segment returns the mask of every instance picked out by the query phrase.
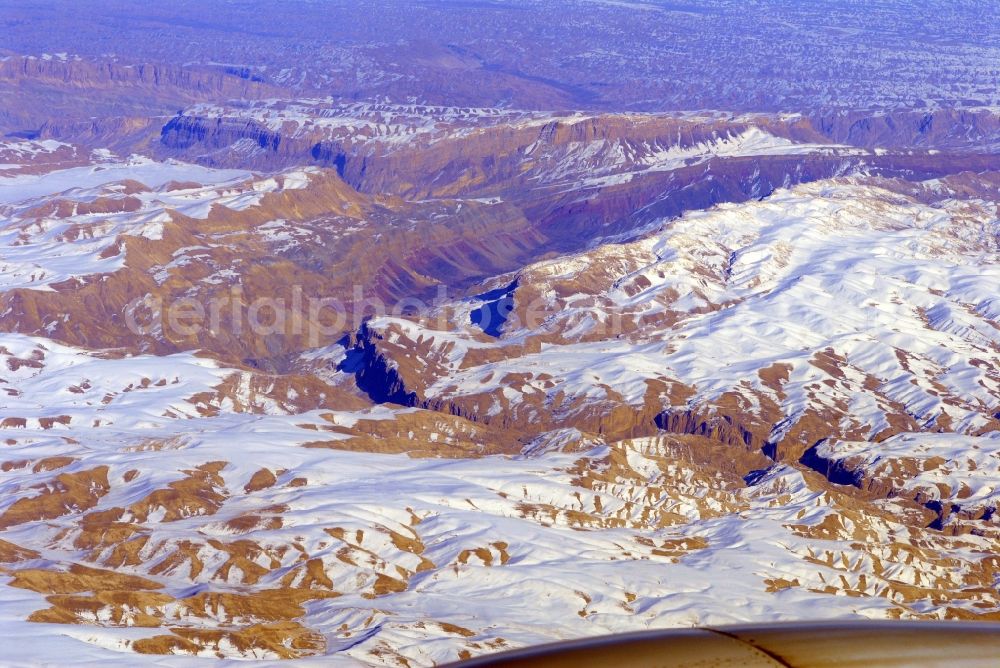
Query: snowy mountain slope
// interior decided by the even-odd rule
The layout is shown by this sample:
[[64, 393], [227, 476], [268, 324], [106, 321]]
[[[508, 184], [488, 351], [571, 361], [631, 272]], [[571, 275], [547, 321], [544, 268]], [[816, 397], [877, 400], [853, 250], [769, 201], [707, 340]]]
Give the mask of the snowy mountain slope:
[[[992, 154], [839, 145], [798, 115], [576, 114], [405, 105], [269, 102], [246, 105], [205, 104], [169, 120], [153, 159], [36, 139], [2, 143], [0, 187], [0, 635], [23, 666], [71, 655], [91, 664], [157, 665], [165, 655], [426, 666], [543, 641], [648, 628], [774, 619], [871, 618], [997, 619], [997, 434], [1000, 423], [999, 186]], [[346, 318], [300, 310], [278, 329], [244, 322], [261, 299], [302, 306], [311, 297], [340, 299]], [[206, 307], [188, 330], [155, 315], [185, 300]]]
[[821, 442], [810, 453], [808, 461], [821, 471], [826, 470], [828, 477], [851, 477], [854, 484], [871, 488], [889, 487], [894, 495], [909, 495], [932, 507], [941, 506], [942, 525], [952, 512], [976, 519], [989, 518], [997, 509], [997, 468], [1000, 461], [1000, 445], [997, 432], [993, 431], [978, 437], [956, 436], [948, 433], [900, 434], [879, 443], [830, 441]]
[[387, 302], [422, 291], [429, 293], [444, 279], [509, 267], [537, 252], [532, 243], [543, 243], [517, 209], [500, 203], [452, 200], [413, 202], [364, 195], [350, 188], [333, 171], [307, 168], [285, 170], [275, 175], [254, 175], [243, 170], [216, 170], [173, 161], [157, 162], [135, 156], [131, 161], [101, 160], [83, 167], [9, 179], [0, 221], [4, 250], [0, 258], [1, 317], [6, 329], [47, 336], [90, 347], [123, 347], [134, 351], [174, 352], [202, 348], [240, 360], [278, 358], [274, 339], [265, 342], [252, 327], [205, 327], [188, 337], [144, 320], [140, 328], [130, 326], [151, 303], [164, 305], [155, 315], [166, 322], [169, 305], [195, 299], [206, 311], [241, 290], [243, 317], [256, 300], [278, 298], [301, 304], [307, 326], [280, 334], [288, 355], [336, 341], [352, 325], [345, 319], [339, 326], [330, 308], [310, 316], [308, 300], [337, 300], [350, 314], [356, 291]]
[[[33, 654], [35, 661], [70, 652], [91, 661], [141, 661], [133, 652], [170, 652], [247, 658], [333, 656], [380, 664], [440, 662], [490, 650], [601, 632], [764, 618], [951, 616], [995, 610], [1000, 603], [988, 588], [990, 537], [927, 535], [924, 548], [914, 550], [906, 537], [916, 531], [876, 504], [860, 501], [787, 466], [777, 468], [747, 488], [719, 444], [694, 436], [669, 436], [613, 442], [583, 441], [541, 454], [446, 460], [343, 451], [337, 445], [360, 420], [394, 421], [404, 415], [390, 409], [293, 414], [227, 405], [209, 418], [178, 408], [178, 397], [199, 395], [217, 379], [179, 371], [192, 363], [164, 358], [157, 374], [177, 375], [159, 399], [155, 382], [145, 391], [143, 418], [129, 401], [73, 405], [74, 420], [50, 429], [4, 424], [3, 490], [4, 632], [58, 638]], [[97, 389], [103, 377], [121, 380], [120, 360], [102, 359], [44, 341], [4, 336], [9, 361], [33, 350], [47, 350], [44, 367], [9, 380], [23, 403], [56, 395], [68, 369], [84, 368]], [[949, 606], [930, 610], [922, 601], [945, 596]], [[328, 424], [322, 447], [305, 447]], [[738, 581], [719, 574], [743, 571]], [[890, 565], [906, 553], [906, 565]], [[527, 611], [525, 597], [539, 602]]]
[[[663, 398], [688, 387], [680, 407], [700, 411], [735, 393], [743, 398], [735, 420], [771, 423], [759, 436], [794, 456], [811, 443], [806, 436], [880, 439], [894, 432], [937, 429], [974, 435], [995, 428], [1000, 392], [1000, 331], [996, 324], [998, 269], [996, 206], [986, 201], [956, 200], [943, 193], [930, 205], [877, 184], [855, 179], [815, 183], [778, 193], [763, 201], [690, 214], [637, 241], [531, 266], [518, 273], [512, 311], [499, 340], [487, 341], [469, 319], [469, 307], [454, 309], [454, 331], [441, 332], [399, 319], [372, 320], [374, 347], [401, 369], [406, 388], [421, 400], [464, 406], [511, 421], [553, 418], [571, 423], [596, 405], [671, 406]], [[414, 350], [434, 364], [411, 365]]]
[[[470, 322], [477, 300], [444, 305], [452, 330], [433, 329], [403, 318], [371, 320], [355, 338], [354, 352], [320, 351], [303, 362], [362, 358], [361, 388], [392, 367], [419, 408], [367, 408], [361, 397], [345, 412], [344, 371], [325, 384], [257, 374], [194, 356], [134, 358], [84, 352], [38, 338], [4, 335], [6, 411], [1, 523], [8, 592], [4, 628], [61, 634], [51, 652], [79, 651], [96, 662], [160, 652], [246, 658], [343, 657], [374, 664], [428, 664], [546, 640], [659, 626], [838, 616], [962, 618], [996, 614], [993, 438], [998, 356], [993, 308], [995, 213], [978, 181], [917, 184], [851, 178], [799, 186], [762, 201], [698, 212], [651, 229], [638, 239], [532, 265], [517, 273], [511, 312], [495, 338]], [[808, 453], [821, 425], [832, 436], [862, 441], [828, 441]], [[329, 393], [309, 410], [305, 396]], [[498, 424], [510, 434], [498, 453]], [[524, 599], [543, 601], [525, 616]]]
[[19, 288], [50, 290], [54, 284], [116, 271], [125, 265], [119, 245], [121, 236], [137, 236], [154, 240], [162, 238], [163, 224], [171, 221], [167, 207], [189, 216], [204, 217], [211, 205], [235, 206], [218, 184], [235, 184], [249, 177], [250, 173], [240, 170], [212, 170], [175, 162], [160, 163], [138, 156], [123, 160], [108, 156], [89, 165], [0, 178], [0, 210], [3, 214], [0, 230], [4, 251], [0, 265], [0, 283], [4, 290]]
[[[826, 170], [842, 170], [840, 162], [854, 151], [784, 138], [761, 128], [783, 123], [770, 117], [726, 121], [709, 116], [589, 116], [375, 105], [319, 105], [276, 109], [274, 146], [295, 145], [298, 123], [312, 122], [304, 147], [343, 133], [363, 150], [382, 151], [381, 128], [400, 141], [389, 142], [384, 164], [362, 166], [377, 192], [354, 190], [347, 182], [363, 153], [332, 169], [292, 167], [273, 174], [197, 166], [167, 158], [159, 162], [137, 155], [121, 158], [108, 151], [61, 146], [85, 164], [70, 167], [41, 160], [30, 172], [0, 178], [4, 252], [0, 259], [4, 328], [92, 347], [126, 347], [135, 352], [176, 352], [197, 348], [273, 366], [275, 358], [333, 342], [356, 327], [356, 317], [338, 327], [324, 325], [321, 339], [286, 332], [265, 342], [248, 330], [234, 337], [232, 327], [206, 327], [195, 337], [139, 336], [124, 327], [139, 303], [218, 302], [238, 286], [248, 304], [260, 297], [294, 301], [293, 284], [305, 299], [336, 299], [353, 316], [358, 293], [385, 301], [416, 297], [429, 301], [440, 286], [457, 290], [486, 277], [522, 266], [556, 249], [579, 249], [592, 231], [630, 231], [646, 219], [621, 218], [621, 206], [659, 205], [666, 196], [656, 179], [673, 182], [682, 208], [697, 208], [702, 198], [743, 198], [768, 190], [772, 180], [812, 179]], [[788, 174], [780, 163], [765, 177], [743, 165], [721, 178], [702, 169], [743, 160], [801, 160], [820, 160], [817, 174]], [[510, 145], [497, 176], [486, 178], [487, 168], [473, 164], [494, 151], [497, 143]], [[408, 183], [401, 198], [387, 195], [378, 184], [390, 178]], [[430, 179], [413, 157], [427, 153], [426, 171], [456, 162]], [[455, 154], [473, 147], [468, 170], [459, 169]], [[268, 107], [249, 106], [245, 113], [273, 113]], [[273, 143], [259, 138], [255, 151]], [[397, 167], [409, 163], [405, 177]]]

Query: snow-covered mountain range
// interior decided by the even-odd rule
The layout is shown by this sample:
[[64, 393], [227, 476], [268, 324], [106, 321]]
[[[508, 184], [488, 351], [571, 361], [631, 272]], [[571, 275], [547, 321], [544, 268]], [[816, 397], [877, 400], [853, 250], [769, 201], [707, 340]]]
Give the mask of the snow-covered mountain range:
[[[203, 658], [293, 660], [306, 665], [435, 665], [548, 641], [647, 629], [782, 620], [855, 619], [999, 620], [1000, 602], [1000, 116], [989, 80], [995, 47], [976, 41], [964, 3], [932, 3], [945, 17], [937, 52], [917, 55], [912, 34], [926, 10], [904, 15], [890, 2], [864, 23], [854, 4], [820, 27], [801, 7], [787, 8], [785, 26], [759, 26], [707, 51], [687, 43], [737, 20], [729, 3], [583, 2], [535, 37], [536, 45], [564, 44], [533, 60], [530, 47], [497, 51], [508, 30], [552, 13], [550, 2], [454, 3], [452, 17], [487, 16], [475, 50], [433, 22], [443, 7], [391, 8], [372, 25], [403, 17], [409, 35], [364, 42], [370, 26], [346, 23], [336, 46], [311, 33], [318, 6], [298, 1], [288, 25], [260, 23], [257, 40], [233, 41], [240, 2], [209, 40], [185, 1], [142, 18], [152, 36], [140, 40], [124, 18], [77, 17], [71, 48], [29, 52], [47, 39], [18, 18], [37, 10], [8, 6], [11, 52], [0, 53], [0, 639], [3, 665], [163, 665], [201, 665]], [[797, 79], [774, 74], [797, 58], [804, 63], [885, 63], [880, 76], [858, 69], [827, 86], [812, 65]], [[566, 42], [589, 13], [607, 19], [587, 50]], [[666, 35], [681, 34], [673, 78], [660, 77]], [[736, 56], [767, 42], [772, 61], [749, 70]], [[615, 50], [639, 16], [652, 27], [628, 52]], [[169, 26], [190, 38], [173, 54], [155, 27]], [[107, 52], [109, 26], [118, 25], [120, 53]], [[746, 78], [707, 77], [696, 65]], [[779, 55], [768, 39], [793, 34]]]

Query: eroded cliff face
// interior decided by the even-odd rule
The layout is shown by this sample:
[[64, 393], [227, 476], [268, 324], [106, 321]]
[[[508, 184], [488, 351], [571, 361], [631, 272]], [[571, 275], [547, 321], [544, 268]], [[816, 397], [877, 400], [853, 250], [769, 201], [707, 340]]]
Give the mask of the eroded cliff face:
[[[376, 192], [392, 192], [405, 196], [454, 195], [446, 188], [487, 188], [528, 173], [548, 172], [548, 179], [572, 180], [572, 168], [612, 172], [654, 163], [655, 157], [681, 159], [702, 155], [713, 143], [736, 149], [734, 140], [752, 130], [762, 132], [755, 139], [773, 135], [806, 144], [828, 141], [805, 121], [785, 121], [766, 116], [548, 113], [490, 109], [434, 107], [415, 105], [321, 103], [307, 101], [250, 103], [240, 106], [198, 105], [184, 110], [166, 124], [161, 133], [163, 149], [224, 164], [228, 161], [257, 160], [262, 166], [281, 168], [314, 160], [340, 168], [354, 186]], [[239, 151], [247, 138], [263, 150], [247, 156]], [[411, 176], [419, 173], [444, 175], [436, 182]], [[386, 167], [369, 172], [370, 158], [378, 158]], [[460, 182], [454, 175], [465, 172], [468, 178]]]
[[[875, 160], [873, 164], [888, 169], [908, 169], [906, 156], [926, 156], [926, 151], [988, 153], [996, 146], [1000, 116], [992, 109], [857, 112], [853, 111], [786, 115], [566, 113], [520, 112], [492, 109], [457, 109], [398, 105], [321, 103], [308, 101], [248, 103], [242, 106], [200, 105], [183, 110], [163, 127], [160, 138], [164, 150], [223, 165], [249, 160], [257, 166], [277, 169], [309, 162], [338, 168], [354, 186], [372, 191], [424, 196], [456, 194], [445, 187], [488, 190], [517, 176], [572, 181], [572, 169], [588, 168], [591, 175], [634, 172], [672, 160], [677, 167], [708, 153], [727, 156], [781, 154], [779, 147], [793, 143], [837, 157], [864, 156], [898, 154], [895, 160]], [[445, 174], [445, 180], [429, 184], [413, 174]], [[820, 146], [865, 149], [869, 151], [819, 151]], [[954, 164], [938, 162], [941, 174], [954, 170]], [[446, 176], [463, 172], [464, 181]], [[811, 151], [792, 151], [800, 156]]]
[[187, 67], [170, 64], [129, 63], [117, 60], [103, 60], [60, 57], [9, 56], [0, 61], [0, 81], [15, 83], [37, 83], [84, 89], [99, 87], [128, 87], [173, 89], [197, 97], [254, 97], [262, 82], [221, 67], [213, 68], [205, 66]]
[[810, 120], [810, 126], [832, 141], [856, 146], [888, 148], [907, 147], [947, 150], [994, 151], [1000, 141], [1000, 115], [995, 108], [973, 108], [964, 109], [945, 108], [932, 110], [901, 110], [873, 112], [849, 111], [815, 115]]
[[[0, 58], [0, 131], [35, 138], [83, 139], [95, 147], [138, 145], [163, 125], [159, 118], [176, 113], [177, 109], [202, 100], [237, 99], [258, 99], [276, 95], [281, 89], [223, 67], [135, 62], [112, 58], [83, 58], [65, 55], [40, 57], [14, 54]], [[116, 135], [109, 130], [115, 123], [127, 131]], [[143, 133], [135, 132], [143, 124]]]
[[998, 118], [992, 111], [940, 113], [939, 130], [931, 131], [932, 124], [907, 112], [888, 113], [883, 117], [826, 117], [747, 115], [567, 114], [364, 104], [321, 105], [306, 103], [268, 103], [241, 107], [200, 106], [184, 111], [163, 126], [160, 138], [161, 153], [220, 167], [242, 165], [271, 170], [306, 163], [333, 169], [354, 188], [371, 194], [391, 194], [410, 200], [441, 198], [499, 199], [518, 207], [547, 238], [546, 250], [576, 251], [582, 240], [613, 234], [627, 234], [651, 222], [719, 204], [765, 197], [776, 189], [858, 171], [917, 180], [935, 178], [965, 170], [978, 171], [997, 169], [997, 157], [987, 149]]

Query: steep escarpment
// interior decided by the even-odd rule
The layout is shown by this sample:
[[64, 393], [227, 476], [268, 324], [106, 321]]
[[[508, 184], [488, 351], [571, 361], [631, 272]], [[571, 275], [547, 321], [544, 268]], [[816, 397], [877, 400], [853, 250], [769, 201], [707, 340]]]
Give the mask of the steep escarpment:
[[[102, 135], [93, 128], [88, 132], [88, 123], [102, 124], [124, 118], [135, 124], [141, 119], [151, 120], [174, 113], [176, 109], [201, 100], [258, 99], [279, 94], [280, 88], [241, 76], [222, 67], [160, 63], [133, 62], [111, 57], [93, 58], [11, 55], [0, 60], [0, 131], [35, 137], [75, 139], [100, 148]], [[122, 136], [112, 143], [121, 144], [129, 137]]]
[[[777, 189], [859, 171], [913, 180], [935, 178], [963, 171], [997, 169], [1000, 161], [979, 143], [971, 156], [961, 142], [926, 141], [920, 132], [904, 137], [901, 128], [911, 121], [902, 111], [898, 126], [889, 115], [881, 122], [900, 131], [892, 138], [876, 129], [862, 135], [841, 125], [870, 126], [872, 120], [825, 117], [750, 115], [565, 114], [367, 104], [322, 104], [307, 101], [228, 107], [203, 105], [185, 110], [162, 126], [159, 143], [161, 155], [180, 157], [219, 167], [238, 166], [272, 170], [305, 163], [335, 169], [343, 179], [364, 193], [397, 195], [406, 199], [453, 198], [502, 200], [516, 206], [550, 240], [547, 250], [576, 251], [584, 240], [603, 235], [629, 233], [656, 220], [724, 202], [739, 202], [765, 197]], [[941, 131], [941, 137], [978, 136], [971, 124], [988, 124], [988, 116], [969, 115]]]
[[405, 406], [416, 406], [419, 400], [416, 393], [408, 390], [399, 370], [390, 359], [379, 351], [376, 342], [379, 337], [366, 325], [362, 326], [347, 353], [347, 358], [340, 368], [354, 374], [358, 387], [377, 403], [385, 403], [389, 402]]
[[72, 57], [59, 57], [11, 56], [0, 61], [0, 82], [8, 83], [57, 85], [84, 90], [95, 87], [129, 87], [171, 90], [194, 97], [258, 97], [267, 91], [262, 83], [218, 67], [214, 68], [206, 66], [186, 67], [173, 64], [135, 63], [112, 59], [103, 60]]
[[975, 152], [996, 151], [1000, 144], [1000, 113], [994, 108], [972, 108], [963, 109], [947, 108], [925, 110], [890, 110], [873, 112], [846, 111], [810, 116], [810, 126], [833, 142], [871, 148], [901, 148], [905, 147], [948, 150], [964, 149]]

